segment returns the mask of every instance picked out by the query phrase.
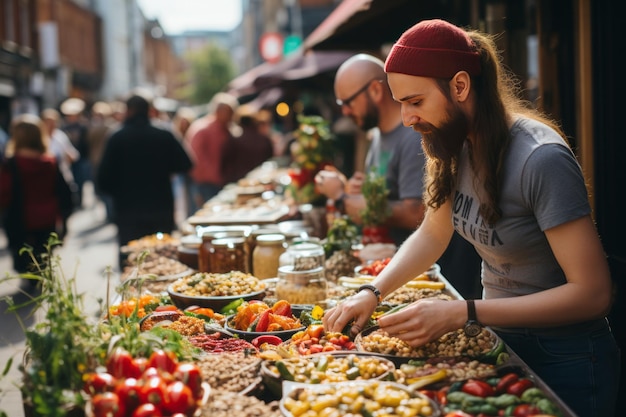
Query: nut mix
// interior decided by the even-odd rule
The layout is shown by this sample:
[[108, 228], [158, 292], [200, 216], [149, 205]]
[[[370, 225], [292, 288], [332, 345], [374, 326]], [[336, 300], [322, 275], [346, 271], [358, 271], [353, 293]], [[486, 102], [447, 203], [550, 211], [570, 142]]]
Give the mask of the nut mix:
[[207, 273], [201, 272], [190, 275], [175, 281], [172, 285], [173, 291], [189, 296], [201, 296], [208, 297], [244, 295], [264, 290], [266, 284], [257, 278], [247, 273], [236, 271], [232, 271], [227, 273]]
[[445, 334], [436, 341], [427, 343], [419, 347], [412, 347], [398, 338], [389, 336], [386, 332], [380, 329], [376, 329], [370, 333], [361, 337], [360, 349], [369, 352], [404, 357], [429, 358], [434, 357], [456, 357], [461, 356], [476, 357], [487, 354], [496, 346], [497, 340], [496, 336], [485, 328], [477, 337], [467, 337], [461, 329], [451, 332]]
[[253, 355], [246, 355], [242, 353], [223, 353], [221, 354], [210, 354], [204, 355], [199, 359], [198, 364], [202, 372], [203, 380], [209, 384], [213, 388], [233, 392], [241, 392], [252, 384], [258, 381], [258, 373], [262, 360]]

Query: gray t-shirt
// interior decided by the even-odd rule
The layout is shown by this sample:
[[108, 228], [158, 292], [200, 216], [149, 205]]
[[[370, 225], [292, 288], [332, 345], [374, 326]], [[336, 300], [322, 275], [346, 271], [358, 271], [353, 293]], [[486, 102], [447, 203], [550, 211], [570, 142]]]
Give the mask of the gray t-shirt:
[[[421, 134], [412, 129], [399, 124], [396, 128], [389, 132], [383, 134], [376, 130], [366, 159], [365, 168], [367, 173], [373, 167], [377, 168], [378, 173], [386, 176], [389, 193], [388, 200], [395, 201], [410, 198], [421, 199], [423, 190], [423, 181], [425, 160], [421, 144]], [[395, 244], [399, 245], [412, 233], [414, 229], [406, 229], [392, 228], [390, 232]]]
[[581, 168], [572, 152], [559, 134], [545, 125], [531, 119], [518, 119], [511, 130], [512, 139], [504, 164], [504, 175], [500, 206], [504, 215], [493, 227], [489, 227], [478, 213], [481, 187], [470, 166], [466, 147], [463, 152], [459, 168], [459, 178], [453, 206], [453, 220], [456, 231], [472, 243], [482, 258], [482, 280], [484, 288], [484, 299], [497, 298], [529, 294], [564, 284], [566, 279], [549, 246], [544, 231], [559, 225], [588, 215], [591, 211], [586, 187]]

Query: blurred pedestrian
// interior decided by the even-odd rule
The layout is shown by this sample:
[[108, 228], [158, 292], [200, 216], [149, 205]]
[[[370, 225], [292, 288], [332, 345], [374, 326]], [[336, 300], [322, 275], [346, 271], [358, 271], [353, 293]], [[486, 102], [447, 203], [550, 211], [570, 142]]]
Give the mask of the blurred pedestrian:
[[[112, 118], [113, 110], [109, 103], [102, 101], [96, 101], [91, 108], [91, 115], [88, 126], [89, 157], [91, 172], [91, 177], [95, 178], [103, 154], [104, 148], [109, 137], [117, 127], [117, 122]], [[102, 192], [94, 180], [94, 192], [96, 197], [104, 204], [107, 222], [113, 221], [114, 216], [111, 198], [107, 194]]]
[[226, 182], [235, 182], [244, 177], [252, 170], [273, 156], [273, 147], [271, 139], [266, 134], [261, 132], [260, 122], [257, 116], [257, 111], [248, 105], [241, 105], [235, 113], [235, 117], [236, 123], [241, 127], [241, 133], [230, 141], [226, 152], [224, 164], [225, 178]]
[[[172, 132], [192, 158], [193, 153], [191, 146], [186, 135], [192, 123], [196, 120], [197, 116], [195, 111], [189, 107], [182, 106], [177, 110], [172, 120]], [[188, 217], [193, 215], [195, 204], [192, 197], [192, 180], [189, 172], [178, 174], [174, 177], [174, 192], [183, 197], [176, 201], [183, 201], [185, 206], [184, 211]]]
[[60, 170], [56, 159], [47, 149], [48, 140], [44, 125], [39, 117], [28, 113], [15, 118], [12, 123], [6, 159], [0, 168], [0, 207], [2, 214], [2, 220], [8, 240], [8, 244], [12, 257], [14, 270], [19, 273], [25, 273], [32, 270], [32, 259], [26, 254], [19, 254], [21, 248], [28, 244], [32, 249], [38, 263], [42, 261], [41, 255], [46, 252], [45, 248], [51, 233], [56, 232], [62, 240], [66, 231], [62, 228], [73, 209], [71, 191]]
[[102, 192], [109, 194], [112, 198], [120, 246], [126, 245], [129, 241], [160, 232], [171, 233], [176, 229], [174, 214], [174, 201], [171, 180], [173, 174], [186, 172], [193, 166], [190, 158], [171, 132], [151, 125], [149, 117], [151, 104], [149, 100], [139, 95], [132, 95], [126, 102], [126, 117], [121, 129], [112, 134], [107, 141], [97, 174], [96, 181]]
[[194, 167], [190, 173], [192, 181], [193, 212], [197, 211], [207, 201], [216, 195], [225, 184], [223, 161], [227, 145], [233, 136], [231, 132], [234, 112], [238, 106], [237, 98], [229, 94], [221, 92], [215, 95], [209, 105], [209, 114], [193, 122], [186, 134], [192, 150], [195, 163]]
[[72, 173], [77, 187], [76, 202], [78, 209], [82, 208], [83, 200], [83, 190], [85, 183], [92, 179], [91, 170], [91, 164], [89, 158], [89, 153], [88, 128], [83, 116], [83, 112], [85, 108], [85, 101], [79, 98], [70, 98], [61, 103], [60, 110], [64, 117], [64, 122], [61, 128], [67, 135], [74, 146], [78, 151], [80, 156], [76, 161], [72, 163]]

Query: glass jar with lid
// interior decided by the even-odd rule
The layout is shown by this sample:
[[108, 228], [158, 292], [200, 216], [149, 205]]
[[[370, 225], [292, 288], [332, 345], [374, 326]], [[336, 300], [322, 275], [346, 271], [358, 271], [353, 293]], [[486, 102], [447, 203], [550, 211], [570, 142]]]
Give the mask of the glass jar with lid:
[[284, 244], [285, 242], [285, 236], [281, 234], [262, 234], [256, 237], [256, 244], [252, 254], [253, 262], [252, 274], [259, 279], [271, 278], [276, 277], [279, 265], [279, 257], [285, 250]]
[[247, 234], [244, 230], [239, 230], [233, 229], [229, 230], [223, 229], [222, 230], [216, 229], [216, 230], [204, 232], [202, 236], [202, 242], [198, 251], [198, 270], [201, 272], [213, 272], [210, 260], [211, 253], [214, 249], [212, 244], [213, 240], [225, 238], [229, 237], [246, 238]]
[[295, 242], [289, 245], [286, 250], [281, 256], [279, 260], [280, 266], [292, 265], [297, 270], [309, 270], [318, 267], [324, 267], [325, 261], [325, 254], [323, 246], [318, 242], [306, 240], [308, 241]]
[[292, 304], [322, 304], [327, 297], [327, 282], [323, 267], [318, 267], [307, 270], [295, 270], [293, 265], [286, 265], [278, 268], [278, 278], [275, 289], [275, 295], [278, 300], [285, 300]]
[[284, 236], [279, 230], [277, 226], [268, 225], [266, 226], [260, 227], [253, 230], [250, 233], [247, 237], [247, 246], [249, 255], [249, 270], [253, 272], [253, 256], [254, 250], [257, 244], [257, 237], [261, 235], [272, 234], [280, 234]]
[[248, 254], [245, 245], [245, 237], [225, 237], [224, 238], [214, 239], [211, 242], [212, 248], [209, 256], [210, 272], [219, 273], [224, 273], [234, 271], [238, 271], [248, 273]]

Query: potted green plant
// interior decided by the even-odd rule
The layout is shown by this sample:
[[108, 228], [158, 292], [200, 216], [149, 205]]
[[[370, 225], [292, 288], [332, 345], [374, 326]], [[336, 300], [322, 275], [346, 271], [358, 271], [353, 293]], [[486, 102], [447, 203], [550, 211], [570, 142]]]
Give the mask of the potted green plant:
[[388, 229], [384, 224], [391, 215], [391, 209], [388, 202], [388, 196], [389, 192], [386, 182], [386, 178], [378, 173], [375, 167], [372, 167], [366, 176], [362, 186], [362, 193], [366, 202], [365, 208], [360, 212], [362, 224], [362, 244], [377, 243], [388, 243], [392, 242]]

